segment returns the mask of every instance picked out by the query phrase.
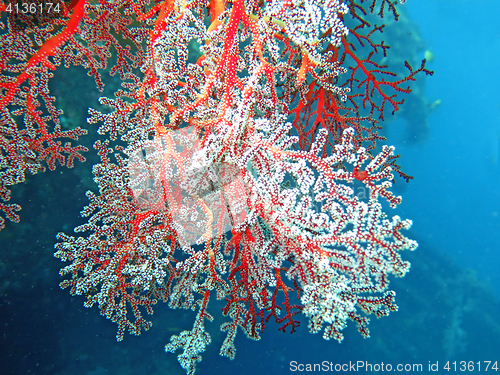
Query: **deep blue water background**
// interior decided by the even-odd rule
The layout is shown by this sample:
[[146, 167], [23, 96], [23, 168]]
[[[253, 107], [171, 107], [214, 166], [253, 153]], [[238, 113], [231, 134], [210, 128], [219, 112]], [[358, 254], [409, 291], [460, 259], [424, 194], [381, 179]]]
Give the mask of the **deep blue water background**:
[[500, 55], [500, 30], [498, 26], [498, 15], [500, 11], [500, 2], [489, 0], [470, 1], [420, 0], [407, 2], [410, 17], [417, 22], [428, 49], [434, 54], [434, 61], [428, 66], [436, 72], [427, 82], [426, 96], [432, 100], [441, 99], [443, 103], [429, 116], [430, 138], [420, 147], [399, 150], [404, 156], [406, 166], [415, 176], [404, 195], [404, 215], [415, 221], [414, 230], [420, 237], [450, 256], [460, 265], [476, 270], [479, 278], [488, 281], [499, 295], [500, 275], [498, 268], [500, 257], [500, 173], [499, 150], [500, 128], [500, 67], [498, 59]]
[[[198, 374], [290, 374], [290, 362], [306, 363], [368, 361], [373, 364], [422, 364], [426, 374], [429, 362], [439, 361], [441, 370], [446, 361], [500, 361], [500, 324], [498, 299], [500, 295], [500, 244], [500, 191], [499, 139], [500, 135], [500, 63], [500, 30], [497, 19], [500, 12], [500, 2], [493, 0], [408, 0], [405, 6], [411, 19], [417, 24], [426, 47], [435, 57], [428, 67], [436, 73], [426, 80], [426, 96], [430, 102], [442, 100], [428, 116], [428, 137], [416, 143], [408, 142], [405, 136], [405, 121], [401, 119], [389, 126], [388, 143], [396, 145], [404, 170], [416, 178], [407, 185], [398, 185], [404, 201], [396, 213], [415, 222], [409, 236], [418, 240], [421, 246], [415, 253], [402, 255], [412, 262], [412, 270], [405, 278], [394, 282], [400, 311], [380, 320], [372, 319], [370, 339], [362, 340], [351, 323], [344, 333], [346, 337], [342, 344], [324, 341], [321, 336], [308, 334], [305, 320], [298, 334], [281, 334], [271, 323], [259, 342], [250, 341], [240, 332], [236, 340], [237, 354], [234, 362], [218, 356], [218, 349], [223, 339], [217, 331], [218, 321], [211, 325], [212, 345], [203, 356]], [[52, 257], [55, 234], [60, 230], [68, 231], [83, 220], [76, 215], [86, 203], [83, 191], [93, 187], [88, 165], [79, 164], [72, 170], [60, 170], [31, 177], [27, 184], [14, 187], [14, 200], [23, 206], [21, 223], [0, 232], [0, 321], [3, 327], [0, 342], [0, 374], [183, 374], [174, 356], [162, 351], [170, 335], [191, 327], [194, 315], [188, 312], [170, 310], [164, 305], [156, 306], [152, 330], [137, 337], [126, 336], [122, 343], [115, 342], [116, 326], [99, 315], [98, 309], [84, 309], [82, 297], [74, 298], [58, 287], [60, 262]], [[86, 107], [93, 104], [97, 95], [91, 85], [85, 89], [69, 80], [64, 82], [65, 89], [77, 90], [83, 105], [81, 116], [85, 117]], [[409, 33], [407, 43], [413, 42]]]

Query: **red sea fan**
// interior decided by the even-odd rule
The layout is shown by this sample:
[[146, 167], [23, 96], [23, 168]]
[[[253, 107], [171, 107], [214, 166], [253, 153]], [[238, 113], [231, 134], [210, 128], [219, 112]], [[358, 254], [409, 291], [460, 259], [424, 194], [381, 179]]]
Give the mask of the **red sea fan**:
[[[8, 200], [8, 187], [24, 180], [24, 173], [54, 168], [57, 162], [71, 167], [75, 157], [83, 161], [82, 147], [58, 141], [61, 137], [76, 140], [86, 132], [82, 129], [60, 130], [59, 115], [47, 86], [52, 70], [62, 65], [82, 65], [102, 90], [101, 72], [118, 73], [122, 87], [110, 98], [99, 98], [109, 111], [90, 109], [89, 125], [100, 124], [97, 133], [109, 139], [97, 141], [94, 147], [102, 160], [92, 168], [100, 193], [87, 192], [90, 203], [82, 212], [89, 222], [76, 228], [79, 238], [60, 233], [55, 255], [67, 264], [60, 273], [67, 278], [60, 285], [71, 288], [71, 294], [85, 296], [87, 308], [97, 304], [105, 316], [118, 324], [117, 340], [122, 340], [126, 331], [137, 335], [151, 327], [144, 314], [153, 314], [153, 306], [162, 300], [172, 308], [192, 309], [198, 312], [192, 329], [171, 337], [167, 352], [182, 350], [178, 360], [190, 375], [211, 339], [205, 328], [211, 297], [226, 301], [222, 313], [228, 320], [220, 327], [227, 335], [219, 354], [235, 358], [234, 338], [239, 330], [257, 341], [271, 318], [285, 331], [299, 329], [298, 313], [309, 318], [309, 330], [340, 341], [348, 320], [354, 321], [363, 336], [369, 336], [368, 316], [384, 316], [397, 309], [389, 283], [389, 276], [403, 277], [410, 267], [400, 256], [400, 250], [414, 250], [418, 245], [401, 233], [411, 225], [411, 221], [387, 216], [380, 201], [385, 200], [394, 209], [402, 200], [390, 192], [395, 172], [405, 176], [395, 164], [394, 147], [377, 145], [383, 139], [378, 133], [386, 106], [397, 112], [410, 83], [419, 72], [429, 73], [423, 65], [400, 78], [373, 58], [388, 51], [388, 46], [372, 37], [384, 28], [368, 22], [368, 12], [397, 14], [395, 2], [323, 0], [229, 1], [77, 1], [60, 7], [60, 14], [14, 15], [11, 9], [3, 24], [1, 116], [2, 182], [0, 192], [4, 202]], [[1, 208], [11, 220], [17, 220], [18, 206], [2, 204]]]

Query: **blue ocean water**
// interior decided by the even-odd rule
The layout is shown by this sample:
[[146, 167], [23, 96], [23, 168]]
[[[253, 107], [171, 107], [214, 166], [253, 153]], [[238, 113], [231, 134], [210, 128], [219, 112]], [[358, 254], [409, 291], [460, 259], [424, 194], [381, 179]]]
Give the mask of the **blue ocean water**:
[[[417, 142], [408, 142], [404, 129], [407, 125], [403, 118], [389, 126], [388, 143], [396, 145], [404, 170], [415, 177], [409, 184], [396, 183], [404, 201], [396, 213], [415, 222], [409, 235], [421, 244], [415, 253], [402, 255], [413, 263], [411, 271], [404, 279], [393, 282], [400, 311], [380, 320], [372, 318], [370, 339], [362, 339], [352, 323], [344, 332], [346, 337], [342, 344], [323, 340], [321, 335], [309, 335], [305, 319], [299, 332], [292, 335], [278, 332], [276, 325], [269, 324], [260, 342], [250, 341], [240, 331], [236, 341], [237, 353], [234, 362], [218, 356], [218, 349], [223, 339], [217, 328], [220, 323], [217, 319], [210, 327], [213, 342], [198, 369], [198, 374], [285, 374], [300, 372], [299, 364], [320, 364], [315, 373], [343, 364], [346, 373], [359, 363], [358, 373], [380, 371], [381, 366], [411, 365], [412, 372], [431, 373], [430, 364], [438, 365], [439, 373], [461, 372], [464, 360], [467, 372], [484, 372], [488, 361], [500, 361], [500, 274], [497, 267], [500, 262], [500, 175], [499, 152], [500, 128], [500, 74], [498, 60], [500, 56], [500, 33], [497, 18], [500, 13], [500, 2], [493, 0], [407, 0], [405, 6], [410, 19], [417, 24], [425, 46], [421, 53], [423, 59], [426, 49], [434, 55], [427, 68], [435, 71], [434, 76], [427, 78], [425, 96], [434, 107], [427, 117], [427, 136]], [[34, 176], [14, 193], [23, 207], [21, 223], [0, 232], [0, 269], [1, 273], [0, 320], [2, 327], [0, 361], [2, 374], [69, 374], [73, 375], [130, 374], [184, 374], [173, 355], [164, 353], [163, 348], [169, 336], [192, 326], [194, 313], [169, 310], [165, 304], [156, 305], [152, 329], [138, 337], [128, 336], [120, 344], [115, 341], [116, 326], [98, 314], [98, 309], [84, 309], [83, 298], [72, 298], [58, 287], [60, 262], [52, 257], [55, 233], [60, 230], [68, 232], [81, 221], [77, 214], [86, 203], [84, 191], [92, 185], [87, 165], [77, 165], [74, 170]], [[89, 89], [83, 110], [98, 94]], [[366, 370], [367, 363], [372, 365], [371, 371]]]
[[419, 147], [401, 150], [415, 178], [404, 195], [405, 211], [415, 222], [414, 229], [422, 239], [428, 241], [455, 260], [459, 265], [474, 269], [480, 279], [487, 281], [496, 293], [500, 295], [500, 274], [496, 265], [500, 262], [500, 164], [499, 157], [500, 123], [500, 76], [498, 61], [500, 50], [500, 34], [497, 16], [500, 9], [500, 2], [490, 0], [458, 1], [419, 0], [407, 2], [410, 17], [418, 23], [420, 31], [434, 57], [429, 66], [436, 73], [427, 82], [426, 96], [432, 100], [441, 100], [441, 104], [429, 116], [430, 138]]

